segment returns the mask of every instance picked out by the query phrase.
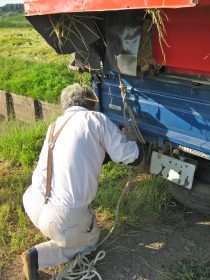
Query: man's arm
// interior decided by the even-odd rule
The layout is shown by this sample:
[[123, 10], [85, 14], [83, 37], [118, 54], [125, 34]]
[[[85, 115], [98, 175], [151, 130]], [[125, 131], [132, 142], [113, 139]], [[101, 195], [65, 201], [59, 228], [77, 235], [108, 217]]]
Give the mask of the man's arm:
[[109, 118], [102, 114], [99, 115], [100, 119], [100, 125], [99, 129], [100, 133], [100, 140], [103, 147], [113, 161], [116, 162], [120, 163], [138, 165], [136, 164], [142, 163], [141, 162], [143, 158], [143, 153], [140, 146], [138, 147], [137, 143], [135, 141], [131, 141], [127, 139], [127, 138], [120, 130], [116, 125], [109, 120]]

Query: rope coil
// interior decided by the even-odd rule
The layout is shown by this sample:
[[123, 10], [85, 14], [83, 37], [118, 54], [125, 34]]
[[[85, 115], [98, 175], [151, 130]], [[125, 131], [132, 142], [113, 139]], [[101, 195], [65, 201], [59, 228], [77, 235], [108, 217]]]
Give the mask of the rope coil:
[[91, 279], [95, 277], [97, 277], [97, 279], [102, 280], [102, 278], [95, 268], [94, 265], [98, 262], [96, 261], [102, 260], [105, 256], [105, 251], [101, 250], [97, 254], [95, 258], [91, 261], [89, 261], [87, 257], [83, 254], [77, 254], [74, 260], [73, 260], [57, 275], [51, 278], [53, 280], [64, 280], [62, 279], [71, 280], [86, 280]]

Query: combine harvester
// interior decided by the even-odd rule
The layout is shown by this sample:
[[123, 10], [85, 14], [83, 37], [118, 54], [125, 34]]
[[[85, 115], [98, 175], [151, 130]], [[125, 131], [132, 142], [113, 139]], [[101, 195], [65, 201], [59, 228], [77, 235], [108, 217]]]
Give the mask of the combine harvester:
[[75, 54], [75, 60], [69, 68], [91, 72], [93, 86], [99, 98], [99, 110], [104, 113], [121, 128], [133, 125], [140, 141], [145, 143], [146, 159], [150, 166], [150, 172], [161, 176], [171, 181], [171, 189], [174, 197], [185, 205], [203, 212], [210, 212], [210, 44], [209, 36], [210, 26], [210, 0], [134, 0], [123, 1], [117, 0], [104, 1], [98, 0], [25, 0], [25, 10], [27, 19], [56, 52], [62, 54]]

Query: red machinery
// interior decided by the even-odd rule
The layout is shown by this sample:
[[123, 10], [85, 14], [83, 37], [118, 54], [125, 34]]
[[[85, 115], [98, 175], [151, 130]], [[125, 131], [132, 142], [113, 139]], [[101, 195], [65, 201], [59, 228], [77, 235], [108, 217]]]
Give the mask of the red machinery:
[[[206, 75], [210, 76], [210, 42], [209, 38], [210, 24], [210, 6], [198, 6], [194, 8], [176, 9], [166, 9], [165, 11], [169, 20], [165, 21], [166, 33], [165, 37], [168, 47], [164, 46], [164, 50], [166, 57], [166, 64], [169, 70], [173, 72], [197, 75]], [[153, 43], [154, 56], [158, 64], [162, 64], [163, 58], [156, 33]]]
[[[209, 38], [210, 22], [209, 18], [210, 12], [210, 0], [201, 0], [197, 3], [196, 1], [190, 0], [117, 0], [106, 1], [102, 0], [58, 0], [25, 0], [25, 10], [27, 16], [33, 24], [33, 16], [41, 16], [35, 22], [35, 27], [47, 41], [58, 52], [60, 51], [53, 45], [53, 41], [43, 30], [43, 26], [49, 27], [50, 23], [44, 18], [48, 15], [53, 15], [69, 13], [90, 13], [97, 12], [97, 15], [106, 11], [143, 9], [148, 8], [163, 8], [168, 18], [165, 22], [166, 32], [165, 38], [167, 42], [168, 46], [164, 45], [164, 51], [166, 60], [165, 64], [170, 72], [182, 73], [195, 75], [210, 76], [210, 42]], [[163, 64], [163, 56], [159, 45], [159, 41], [156, 33], [154, 30], [153, 43], [153, 54], [157, 64]], [[69, 47], [64, 53], [70, 52]], [[183, 8], [181, 9], [174, 9], [176, 8]]]
[[134, 9], [157, 8], [174, 8], [187, 7], [191, 7], [196, 5], [196, 1], [190, 0], [122, 0], [111, 0], [107, 1], [101, 0], [58, 0], [60, 1], [54, 0], [25, 0], [25, 9], [27, 16], [38, 15], [61, 13], [83, 12], [100, 11], [122, 10], [129, 9]]

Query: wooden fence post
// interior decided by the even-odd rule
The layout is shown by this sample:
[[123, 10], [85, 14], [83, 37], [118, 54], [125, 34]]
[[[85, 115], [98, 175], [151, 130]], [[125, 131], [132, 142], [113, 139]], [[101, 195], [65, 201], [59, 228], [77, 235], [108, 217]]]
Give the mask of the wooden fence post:
[[57, 117], [62, 114], [61, 106], [58, 104], [53, 104], [42, 101], [40, 101], [42, 113], [42, 117], [44, 121], [51, 120], [53, 120]]
[[2, 90], [0, 90], [0, 115], [6, 118], [8, 117], [7, 108], [6, 92]]
[[31, 122], [35, 121], [34, 101], [32, 98], [26, 97], [25, 96], [17, 95], [13, 93], [11, 93], [13, 101], [15, 114], [16, 119], [26, 122]]

